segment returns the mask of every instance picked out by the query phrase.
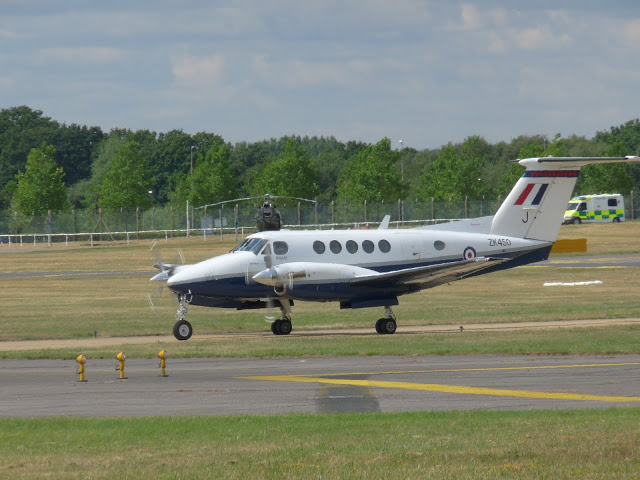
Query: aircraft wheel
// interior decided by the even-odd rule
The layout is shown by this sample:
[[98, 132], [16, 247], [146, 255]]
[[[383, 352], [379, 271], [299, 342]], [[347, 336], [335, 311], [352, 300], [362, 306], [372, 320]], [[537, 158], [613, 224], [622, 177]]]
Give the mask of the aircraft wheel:
[[179, 320], [174, 324], [173, 331], [175, 338], [181, 341], [188, 340], [192, 336], [193, 330], [191, 324], [186, 320]]
[[291, 333], [292, 329], [292, 325], [291, 321], [287, 319], [284, 319], [280, 321], [279, 332], [281, 335], [287, 335]]
[[386, 318], [381, 322], [380, 323], [380, 327], [383, 334], [394, 334], [396, 331], [397, 326], [396, 321], [392, 318]]
[[271, 328], [272, 332], [276, 335], [288, 335], [292, 330], [292, 324], [289, 319], [285, 318], [286, 319], [277, 320], [272, 323]]
[[384, 332], [382, 329], [382, 325], [385, 320], [385, 318], [381, 318], [376, 322], [375, 326], [376, 332], [379, 334], [384, 334]]

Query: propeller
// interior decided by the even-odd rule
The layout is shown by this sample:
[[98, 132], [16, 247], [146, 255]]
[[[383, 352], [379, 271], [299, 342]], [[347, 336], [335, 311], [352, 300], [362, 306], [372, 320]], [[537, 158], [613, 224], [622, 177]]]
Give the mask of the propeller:
[[[149, 280], [158, 282], [161, 281], [165, 281], [172, 276], [177, 266], [185, 264], [185, 257], [182, 250], [178, 247], [177, 252], [177, 257], [176, 262], [169, 264], [165, 263], [159, 251], [156, 247], [158, 241], [154, 241], [150, 247], [150, 250], [156, 259], [153, 267], [158, 269], [160, 271]], [[155, 308], [155, 304], [160, 297], [164, 289], [164, 285], [159, 285], [147, 294], [148, 299], [151, 309]]]
[[270, 323], [271, 323], [277, 319], [278, 317], [276, 313], [275, 308], [276, 308], [275, 301], [273, 298], [269, 297], [266, 301], [267, 306], [266, 308], [267, 310], [265, 314], [265, 322]]

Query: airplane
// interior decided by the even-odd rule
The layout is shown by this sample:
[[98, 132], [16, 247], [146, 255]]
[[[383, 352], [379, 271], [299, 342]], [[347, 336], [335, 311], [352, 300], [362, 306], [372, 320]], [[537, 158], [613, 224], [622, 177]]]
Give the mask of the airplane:
[[398, 324], [391, 308], [397, 305], [401, 296], [469, 277], [546, 260], [557, 237], [567, 203], [571, 196], [581, 167], [590, 164], [639, 162], [640, 157], [544, 157], [513, 160], [527, 169], [494, 215], [408, 229], [388, 229], [389, 217], [385, 218], [378, 229], [280, 231], [263, 231], [248, 236], [230, 252], [192, 265], [155, 264], [160, 271], [151, 281], [164, 281], [179, 300], [173, 332], [177, 340], [189, 340], [194, 330], [186, 318], [189, 306], [246, 309], [280, 307], [280, 317], [272, 322], [271, 329], [275, 335], [288, 335], [292, 330], [292, 307], [295, 301], [338, 302], [341, 309], [382, 307], [385, 315], [376, 321], [375, 328], [379, 334], [394, 334]]

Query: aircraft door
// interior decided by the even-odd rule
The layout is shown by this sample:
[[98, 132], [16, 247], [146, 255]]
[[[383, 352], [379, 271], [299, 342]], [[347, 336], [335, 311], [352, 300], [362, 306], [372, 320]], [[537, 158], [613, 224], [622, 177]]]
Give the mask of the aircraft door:
[[271, 248], [268, 243], [254, 255], [253, 255], [245, 266], [245, 282], [248, 286], [253, 276], [258, 273], [266, 269], [271, 267], [272, 263], [271, 258]]

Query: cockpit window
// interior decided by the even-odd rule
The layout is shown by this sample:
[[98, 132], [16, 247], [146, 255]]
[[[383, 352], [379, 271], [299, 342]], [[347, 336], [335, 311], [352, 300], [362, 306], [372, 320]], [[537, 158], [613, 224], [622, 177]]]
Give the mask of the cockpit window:
[[267, 240], [259, 238], [248, 238], [241, 242], [238, 246], [232, 250], [232, 252], [243, 251], [248, 251], [252, 252], [257, 255], [265, 244], [267, 243]]

